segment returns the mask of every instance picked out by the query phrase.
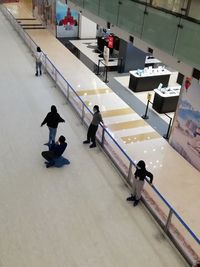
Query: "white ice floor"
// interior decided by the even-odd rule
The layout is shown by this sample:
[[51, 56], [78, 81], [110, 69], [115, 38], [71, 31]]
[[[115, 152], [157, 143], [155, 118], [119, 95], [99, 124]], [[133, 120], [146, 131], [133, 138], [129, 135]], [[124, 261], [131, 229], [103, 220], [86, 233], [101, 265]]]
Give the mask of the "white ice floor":
[[[124, 201], [128, 192], [116, 171], [99, 149], [91, 150], [81, 144], [86, 132], [78, 119], [66, 102], [63, 96], [46, 75], [36, 78], [34, 74], [34, 61], [29, 51], [10, 25], [0, 12], [0, 39], [1, 43], [0, 56], [1, 60], [0, 69], [1, 92], [0, 105], [1, 122], [0, 139], [0, 149], [1, 153], [0, 172], [0, 267], [84, 267], [109, 267], [113, 266], [118, 267], [145, 267], [182, 267], [187, 265], [169, 242], [165, 239], [160, 230], [142, 205], [135, 209]], [[40, 128], [40, 123], [48, 111], [51, 104], [55, 104], [60, 114], [66, 119], [66, 123], [59, 127], [58, 135], [64, 133], [69, 144], [65, 156], [71, 161], [71, 165], [60, 169], [54, 168], [46, 170], [40, 153], [45, 148], [42, 144], [47, 141], [47, 131], [46, 127]]]

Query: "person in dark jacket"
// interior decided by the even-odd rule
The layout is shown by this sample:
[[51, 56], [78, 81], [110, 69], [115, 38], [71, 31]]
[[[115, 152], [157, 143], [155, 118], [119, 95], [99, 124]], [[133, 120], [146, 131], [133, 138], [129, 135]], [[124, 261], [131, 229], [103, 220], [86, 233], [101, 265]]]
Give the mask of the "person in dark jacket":
[[98, 124], [99, 125], [101, 121], [103, 125], [104, 125], [104, 124], [101, 114], [99, 110], [99, 106], [97, 105], [96, 104], [93, 108], [93, 112], [94, 112], [92, 121], [88, 129], [87, 136], [87, 140], [84, 141], [83, 144], [89, 144], [91, 140], [92, 141], [92, 145], [91, 143], [90, 148], [92, 148], [96, 147], [96, 133], [98, 128]]
[[135, 206], [137, 206], [139, 202], [141, 197], [141, 193], [144, 186], [146, 176], [150, 178], [150, 182], [152, 185], [153, 179], [153, 174], [147, 171], [146, 168], [145, 162], [142, 160], [140, 160], [137, 164], [135, 173], [134, 174], [134, 178], [132, 188], [132, 195], [126, 199], [128, 200], [126, 201], [131, 201], [135, 202], [132, 204]]
[[53, 142], [55, 142], [55, 140], [58, 124], [61, 122], [65, 122], [65, 120], [61, 118], [59, 114], [57, 113], [57, 109], [55, 105], [52, 105], [51, 108], [51, 112], [48, 113], [44, 120], [41, 124], [41, 128], [44, 124], [48, 124], [47, 125], [49, 129], [49, 141], [44, 145], [49, 145]]
[[47, 169], [48, 168], [52, 166], [55, 164], [55, 159], [59, 158], [64, 152], [67, 146], [67, 143], [64, 141], [66, 140], [64, 136], [61, 135], [56, 143], [53, 142], [49, 147], [49, 151], [44, 151], [41, 153], [43, 157], [47, 160], [46, 165]]

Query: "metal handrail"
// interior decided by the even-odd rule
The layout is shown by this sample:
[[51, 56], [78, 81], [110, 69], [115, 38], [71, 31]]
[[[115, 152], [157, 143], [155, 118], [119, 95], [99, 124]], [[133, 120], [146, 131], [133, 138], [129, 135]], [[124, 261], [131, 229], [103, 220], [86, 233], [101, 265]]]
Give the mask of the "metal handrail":
[[[178, 220], [192, 237], [200, 246], [200, 240], [197, 236], [190, 228], [180, 216], [178, 213], [169, 203], [162, 195], [154, 185], [150, 185], [153, 190], [158, 196], [165, 204], [169, 209], [169, 212], [174, 214]], [[42, 52], [45, 57], [50, 63], [56, 71], [66, 83], [68, 86], [70, 88], [80, 101], [84, 107], [85, 108], [87, 109], [90, 114], [94, 114], [93, 113], [87, 106], [81, 98], [77, 93], [72, 86], [64, 77], [47, 56], [44, 52]], [[132, 164], [135, 168], [136, 166], [136, 164], [112, 136], [106, 128], [101, 124], [101, 126], [106, 133], [112, 140], [115, 144], [128, 160], [130, 164]], [[37, 46], [37, 45], [33, 39], [24, 31], [18, 23], [15, 23], [16, 26], [20, 29], [22, 29], [23, 34], [24, 34], [32, 41], [35, 46]], [[11, 22], [16, 22], [15, 18], [14, 17], [9, 10], [4, 7], [5, 8], [0, 8], [2, 9], [8, 14], [9, 14], [13, 21]], [[147, 182], [149, 183], [150, 182], [146, 179]]]

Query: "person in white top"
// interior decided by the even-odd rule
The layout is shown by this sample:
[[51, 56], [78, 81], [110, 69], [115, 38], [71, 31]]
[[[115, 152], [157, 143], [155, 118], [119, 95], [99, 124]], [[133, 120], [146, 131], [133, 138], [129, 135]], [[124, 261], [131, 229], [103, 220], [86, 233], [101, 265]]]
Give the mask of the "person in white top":
[[42, 65], [42, 52], [40, 48], [41, 47], [37, 47], [37, 52], [35, 53], [36, 63], [36, 71], [35, 75], [38, 76], [38, 74], [42, 75], [42, 69], [41, 71]]

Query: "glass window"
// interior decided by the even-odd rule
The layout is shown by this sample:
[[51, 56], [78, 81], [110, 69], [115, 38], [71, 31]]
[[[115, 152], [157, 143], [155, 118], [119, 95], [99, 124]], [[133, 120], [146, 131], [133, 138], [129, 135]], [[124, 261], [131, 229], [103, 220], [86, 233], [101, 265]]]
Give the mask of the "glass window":
[[169, 10], [173, 12], [181, 13], [181, 9], [187, 7], [187, 4], [188, 0], [152, 0], [152, 4], [153, 6], [163, 8]]
[[200, 1], [198, 0], [192, 0], [190, 5], [189, 12], [188, 16], [194, 18], [198, 20], [200, 20]]

